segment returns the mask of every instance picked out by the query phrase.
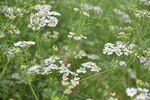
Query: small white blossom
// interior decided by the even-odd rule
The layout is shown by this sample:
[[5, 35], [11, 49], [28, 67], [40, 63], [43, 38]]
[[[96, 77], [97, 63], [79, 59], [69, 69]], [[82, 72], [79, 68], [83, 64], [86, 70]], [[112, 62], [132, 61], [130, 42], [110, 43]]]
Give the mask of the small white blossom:
[[126, 13], [122, 11], [119, 9], [115, 9], [113, 10], [117, 15], [121, 16], [122, 21], [126, 22], [127, 23], [131, 23], [131, 21], [130, 16]]
[[11, 7], [6, 6], [2, 6], [2, 14], [3, 12], [5, 16], [11, 19], [15, 18], [17, 14], [21, 12], [23, 10], [21, 8]]
[[120, 41], [117, 41], [116, 44], [108, 43], [105, 44], [103, 51], [104, 54], [111, 55], [114, 53], [118, 56], [124, 55], [128, 55], [132, 53], [132, 48], [133, 50], [134, 46], [130, 44], [129, 46], [124, 43]]
[[53, 11], [49, 11], [51, 10], [51, 6], [49, 5], [35, 5], [33, 8], [38, 11], [38, 12], [34, 14], [32, 13], [30, 17], [30, 24], [27, 26], [30, 27], [34, 30], [38, 30], [42, 27], [48, 26], [49, 27], [55, 27], [57, 25], [58, 21], [59, 20], [55, 17], [53, 16], [60, 16], [60, 13]]
[[121, 66], [125, 66], [126, 64], [127, 63], [123, 61], [119, 61], [119, 65]]
[[78, 35], [78, 34], [73, 32], [69, 32], [68, 38], [71, 38], [78, 41], [82, 39], [87, 39], [87, 37], [82, 35], [83, 34]]
[[85, 68], [80, 67], [79, 70], [78, 68], [76, 72], [79, 73], [86, 73], [87, 72]]
[[84, 9], [84, 10], [89, 11], [87, 10], [92, 10], [96, 12], [97, 13], [102, 13], [102, 9], [98, 6], [94, 6], [89, 4], [86, 4], [86, 3], [82, 5]]
[[94, 72], [98, 72], [102, 69], [100, 68], [95, 64], [97, 63], [91, 62], [85, 62], [87, 63], [83, 63], [82, 66], [89, 69]]
[[137, 90], [136, 88], [127, 88], [126, 90], [126, 94], [129, 96], [133, 97], [135, 94], [136, 96]]
[[35, 42], [33, 41], [20, 41], [15, 43], [14, 42], [14, 46], [19, 47], [25, 47], [31, 45], [35, 45]]
[[41, 66], [39, 65], [35, 65], [33, 66], [32, 66], [28, 69], [29, 73], [35, 73], [40, 74], [40, 70]]

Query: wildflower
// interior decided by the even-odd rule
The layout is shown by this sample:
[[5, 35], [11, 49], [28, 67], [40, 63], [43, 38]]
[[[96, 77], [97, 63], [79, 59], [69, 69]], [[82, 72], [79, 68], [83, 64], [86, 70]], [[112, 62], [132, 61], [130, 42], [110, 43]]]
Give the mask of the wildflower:
[[0, 35], [0, 38], [3, 38], [5, 36], [2, 32]]
[[87, 99], [85, 100], [94, 100], [89, 98]]
[[66, 89], [64, 92], [64, 94], [68, 94], [72, 93], [72, 90], [70, 89]]
[[86, 69], [81, 67], [82, 68], [77, 69], [77, 71], [75, 72], [80, 73], [86, 73], [87, 72]]
[[28, 69], [29, 73], [35, 73], [40, 74], [40, 70], [41, 66], [39, 65], [35, 65], [33, 66], [32, 66]]
[[82, 39], [87, 39], [87, 37], [82, 35], [83, 34], [77, 35], [77, 33], [71, 32], [69, 32], [68, 38], [71, 38], [78, 41]]
[[121, 66], [125, 66], [126, 64], [127, 63], [123, 61], [119, 61], [119, 65]]
[[74, 58], [79, 59], [77, 58], [81, 58], [86, 56], [88, 55], [84, 52], [86, 51], [80, 50], [78, 54], [75, 54]]
[[136, 73], [130, 68], [129, 70], [128, 68], [128, 73], [129, 77], [135, 79], [136, 77]]
[[21, 65], [21, 69], [27, 69], [28, 67], [29, 66], [23, 65]]
[[60, 13], [53, 11], [49, 11], [51, 10], [51, 6], [47, 5], [35, 5], [33, 8], [38, 11], [38, 12], [34, 14], [32, 13], [30, 17], [30, 24], [27, 26], [30, 27], [34, 30], [38, 30], [42, 27], [48, 26], [49, 27], [55, 27], [57, 25], [58, 21], [59, 20], [55, 17], [53, 16], [60, 16]]
[[150, 95], [149, 90], [145, 88], [139, 88], [141, 87], [137, 88], [127, 88], [126, 90], [126, 94], [129, 96], [133, 97], [133, 100], [150, 100]]
[[47, 66], [48, 65], [55, 63], [57, 60], [61, 59], [57, 56], [52, 56], [44, 60], [44, 62]]
[[16, 35], [20, 34], [20, 30], [16, 28], [16, 26], [12, 24], [11, 24], [8, 31], [10, 34], [18, 34]]
[[90, 59], [94, 60], [99, 59], [99, 56], [95, 54], [87, 54], [87, 57]]
[[114, 53], [114, 49], [115, 45], [111, 43], [106, 43], [104, 47], [103, 52], [105, 54], [110, 55]]
[[139, 18], [143, 17], [147, 17], [150, 18], [150, 12], [146, 10], [140, 10], [136, 9], [135, 12], [135, 16]]
[[65, 86], [69, 85], [70, 83], [66, 81], [62, 80], [62, 85]]
[[92, 10], [96, 12], [97, 13], [102, 13], [102, 9], [98, 6], [94, 6], [89, 4], [86, 4], [86, 3], [82, 5], [84, 9], [84, 10], [89, 11], [87, 10]]
[[136, 88], [127, 88], [126, 90], [126, 94], [129, 96], [133, 97], [135, 94], [136, 96], [137, 90]]
[[150, 96], [148, 94], [144, 93], [140, 93], [139, 96], [138, 94], [134, 100], [150, 100]]
[[73, 10], [76, 12], [80, 11], [79, 10], [79, 8], [74, 8]]
[[19, 73], [13, 73], [11, 76], [12, 79], [18, 79], [19, 81], [20, 77]]
[[83, 13], [82, 11], [83, 15], [89, 17], [90, 16], [87, 12], [83, 11]]
[[14, 42], [14, 46], [19, 47], [25, 47], [31, 45], [35, 45], [35, 42], [33, 41], [20, 41], [15, 43]]
[[97, 63], [91, 62], [85, 62], [87, 63], [83, 63], [82, 66], [91, 70], [91, 71], [98, 72], [101, 70], [96, 64]]
[[78, 77], [73, 78], [75, 79], [71, 79], [71, 83], [74, 87], [75, 86], [79, 85], [79, 82], [80, 78]]
[[121, 16], [121, 18], [124, 22], [129, 23], [131, 23], [131, 20], [129, 15], [119, 9], [113, 9], [113, 10], [117, 15]]
[[114, 53], [118, 56], [124, 55], [128, 55], [132, 53], [132, 51], [130, 50], [132, 50], [134, 46], [129, 45], [128, 47], [125, 43], [124, 43], [120, 41], [117, 41], [116, 44], [108, 43], [105, 44], [103, 51], [104, 54], [111, 55]]
[[3, 12], [5, 16], [11, 19], [15, 18], [16, 15], [22, 11], [22, 9], [21, 8], [11, 7], [6, 6], [2, 6], [2, 14]]
[[150, 6], [150, 1], [148, 0], [140, 0], [140, 4], [147, 5], [145, 6]]

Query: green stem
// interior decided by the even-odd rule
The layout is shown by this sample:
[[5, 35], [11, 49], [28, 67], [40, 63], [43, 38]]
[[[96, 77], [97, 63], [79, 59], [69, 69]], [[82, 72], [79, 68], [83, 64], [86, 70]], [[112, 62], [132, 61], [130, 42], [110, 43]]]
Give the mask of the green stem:
[[29, 83], [29, 86], [35, 98], [35, 100], [38, 100], [38, 98], [33, 88], [31, 83]]
[[7, 70], [9, 61], [9, 58], [7, 62], [5, 65], [1, 74], [0, 73], [0, 78], [1, 80]]

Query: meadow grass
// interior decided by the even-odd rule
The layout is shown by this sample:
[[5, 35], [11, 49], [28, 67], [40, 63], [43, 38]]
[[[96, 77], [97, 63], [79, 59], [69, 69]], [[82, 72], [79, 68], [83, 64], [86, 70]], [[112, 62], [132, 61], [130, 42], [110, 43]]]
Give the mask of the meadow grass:
[[0, 75], [0, 99], [3, 100], [150, 100], [150, 37], [150, 0], [1, 0], [0, 3]]

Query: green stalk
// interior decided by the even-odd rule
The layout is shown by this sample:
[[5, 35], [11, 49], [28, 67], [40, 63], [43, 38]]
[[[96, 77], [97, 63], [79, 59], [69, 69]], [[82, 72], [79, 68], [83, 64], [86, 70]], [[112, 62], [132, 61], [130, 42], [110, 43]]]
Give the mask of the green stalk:
[[29, 86], [35, 98], [35, 100], [39, 100], [33, 88], [31, 83], [29, 83]]

